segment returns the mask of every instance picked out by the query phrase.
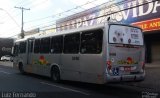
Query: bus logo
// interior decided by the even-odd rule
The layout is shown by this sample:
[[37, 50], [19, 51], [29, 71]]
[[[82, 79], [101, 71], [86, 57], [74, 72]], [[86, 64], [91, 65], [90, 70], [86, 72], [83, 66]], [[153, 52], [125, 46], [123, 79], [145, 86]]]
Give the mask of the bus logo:
[[120, 64], [138, 64], [138, 62], [133, 60], [131, 57], [127, 57], [127, 59], [125, 60], [121, 60], [116, 63]]
[[41, 55], [38, 60], [34, 60], [33, 64], [45, 65], [49, 65], [48, 61], [47, 61], [43, 55]]

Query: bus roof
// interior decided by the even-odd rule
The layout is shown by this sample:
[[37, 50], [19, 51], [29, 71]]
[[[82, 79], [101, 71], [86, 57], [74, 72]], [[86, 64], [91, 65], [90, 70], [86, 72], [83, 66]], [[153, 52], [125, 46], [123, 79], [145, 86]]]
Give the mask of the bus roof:
[[55, 36], [67, 34], [72, 34], [72, 33], [85, 31], [97, 29], [106, 27], [105, 26], [105, 23], [101, 23], [103, 24], [93, 25], [94, 26], [80, 27], [81, 28], [67, 30], [55, 32], [48, 34], [44, 35], [40, 35], [36, 34], [31, 36], [26, 36], [25, 38], [16, 40], [16, 42], [28, 40], [26, 39], [37, 39], [42, 38]]
[[39, 36], [34, 37], [36, 38], [41, 38], [46, 37], [55, 36], [67, 34], [72, 34], [73, 33], [85, 31], [97, 29], [106, 27], [105, 26], [104, 22], [103, 24], [96, 25], [84, 27], [82, 27], [74, 29], [67, 30], [61, 31], [56, 32], [45, 35]]
[[42, 35], [36, 34], [31, 36], [27, 36], [23, 39], [19, 39], [15, 41], [17, 42], [22, 41], [29, 39], [38, 39], [48, 37], [56, 36], [61, 35], [70, 34], [78, 32], [86, 31], [91, 30], [102, 28], [104, 28], [106, 25], [111, 24], [129, 26], [135, 27], [141, 29], [141, 28], [135, 26], [124, 24], [114, 23], [106, 22], [104, 23], [103, 23], [95, 25], [85, 27], [75, 28], [77, 29], [72, 29], [61, 31], [55, 32], [48, 34]]

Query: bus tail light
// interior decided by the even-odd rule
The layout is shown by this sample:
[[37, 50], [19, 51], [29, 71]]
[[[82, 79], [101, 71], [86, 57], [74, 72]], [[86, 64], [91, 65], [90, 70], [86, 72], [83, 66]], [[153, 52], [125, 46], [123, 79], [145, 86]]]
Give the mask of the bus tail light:
[[145, 62], [142, 62], [141, 64], [143, 71], [145, 68]]
[[111, 65], [111, 61], [107, 61], [107, 67], [110, 71], [112, 67]]
[[141, 68], [142, 66], [141, 72], [144, 72], [145, 68], [145, 62], [141, 62]]

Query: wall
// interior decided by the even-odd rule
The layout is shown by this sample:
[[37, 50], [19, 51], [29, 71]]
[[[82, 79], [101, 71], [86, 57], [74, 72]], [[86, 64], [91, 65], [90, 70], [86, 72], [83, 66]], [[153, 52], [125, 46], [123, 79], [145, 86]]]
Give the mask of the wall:
[[14, 40], [9, 38], [0, 38], [0, 57], [4, 55], [11, 55], [12, 48]]

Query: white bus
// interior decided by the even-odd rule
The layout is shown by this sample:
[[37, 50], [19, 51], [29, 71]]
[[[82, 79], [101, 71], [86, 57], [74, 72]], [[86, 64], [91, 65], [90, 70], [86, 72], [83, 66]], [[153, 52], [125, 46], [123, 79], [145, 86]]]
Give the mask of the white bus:
[[86, 27], [64, 31], [42, 36], [37, 36], [30, 38], [21, 39], [16, 41], [14, 45], [14, 66], [18, 67], [21, 73], [27, 72], [28, 73], [33, 73], [37, 74], [52, 77], [53, 81], [58, 82], [61, 80], [65, 80], [78, 81], [92, 83], [100, 84], [104, 84], [108, 82], [131, 81], [140, 81], [144, 80], [145, 76], [145, 54], [143, 36], [142, 30], [140, 28], [128, 25], [108, 23], [98, 25], [94, 26]]

